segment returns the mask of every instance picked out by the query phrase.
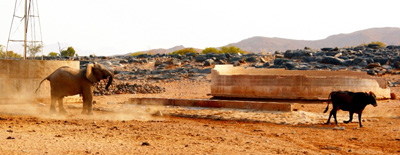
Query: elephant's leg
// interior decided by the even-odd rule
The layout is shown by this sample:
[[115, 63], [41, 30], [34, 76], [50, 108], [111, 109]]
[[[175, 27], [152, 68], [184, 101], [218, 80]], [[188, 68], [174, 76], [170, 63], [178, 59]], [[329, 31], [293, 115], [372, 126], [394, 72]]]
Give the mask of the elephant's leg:
[[85, 113], [91, 115], [93, 114], [92, 109], [93, 93], [93, 86], [89, 86], [87, 87], [83, 87], [83, 91], [82, 95], [83, 97], [83, 101], [84, 109], [82, 113]]
[[87, 109], [88, 113], [86, 114], [91, 115], [93, 115], [93, 110], [92, 112], [93, 107], [92, 109], [93, 101], [93, 97], [91, 94], [88, 98], [87, 103]]
[[59, 113], [64, 115], [68, 113], [67, 112], [64, 107], [63, 102], [63, 97], [59, 99], [58, 98], [59, 108]]
[[51, 97], [51, 101], [50, 112], [51, 113], [53, 114], [56, 113], [56, 107], [55, 109], [56, 103], [56, 99], [53, 97]]
[[88, 107], [86, 101], [85, 103], [86, 99], [84, 95], [82, 98], [83, 102], [82, 114], [87, 114], [87, 111]]
[[88, 105], [87, 105], [85, 97], [82, 97], [83, 102], [82, 113], [83, 114], [87, 114], [88, 110]]

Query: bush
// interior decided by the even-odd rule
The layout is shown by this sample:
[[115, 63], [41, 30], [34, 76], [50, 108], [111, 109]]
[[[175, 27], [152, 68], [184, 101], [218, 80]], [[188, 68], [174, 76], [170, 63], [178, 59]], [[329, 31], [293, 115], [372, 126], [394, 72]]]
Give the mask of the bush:
[[373, 42], [375, 41], [371, 42], [370, 44], [375, 44], [379, 46], [380, 47], [386, 47], [386, 44], [382, 42], [378, 41]]
[[14, 51], [9, 51], [5, 52], [4, 53], [3, 48], [5, 46], [1, 45], [0, 46], [0, 58], [22, 58], [22, 56], [18, 54], [13, 52]]
[[174, 55], [185, 55], [189, 53], [192, 53], [197, 54], [197, 51], [193, 48], [186, 48], [184, 49], [178, 50], [171, 53], [169, 54]]
[[210, 47], [206, 48], [202, 51], [202, 54], [213, 53], [219, 54], [217, 53], [221, 52], [216, 48]]
[[19, 54], [15, 53], [12, 51], [2, 52], [4, 51], [0, 50], [0, 58], [21, 58], [23, 57]]
[[58, 55], [58, 53], [54, 52], [51, 52], [47, 55], [53, 57], [59, 56]]
[[240, 53], [241, 54], [245, 54], [248, 52], [243, 51], [239, 48], [234, 46], [224, 46], [223, 48], [222, 46], [220, 52], [223, 53], [227, 53], [236, 54]]
[[358, 46], [363, 46], [374, 45], [378, 45], [380, 47], [386, 47], [386, 44], [382, 42], [378, 41], [373, 41], [369, 43], [368, 44], [364, 43]]
[[134, 52], [136, 53], [131, 53], [130, 56], [137, 56], [145, 54], [144, 52]]

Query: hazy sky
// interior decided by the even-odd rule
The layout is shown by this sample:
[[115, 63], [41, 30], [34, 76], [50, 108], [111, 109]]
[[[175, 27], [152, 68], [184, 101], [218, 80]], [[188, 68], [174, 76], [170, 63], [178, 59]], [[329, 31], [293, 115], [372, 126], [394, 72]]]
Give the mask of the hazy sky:
[[[127, 53], [158, 48], [169, 48], [179, 45], [198, 48], [213, 47], [218, 47], [237, 42], [254, 36], [275, 37], [304, 40], [313, 40], [324, 39], [330, 35], [342, 33], [349, 33], [360, 30], [376, 27], [400, 27], [400, 1], [396, 0], [291, 0], [94, 0], [37, 0], [39, 9], [42, 32], [45, 49], [44, 54], [46, 55], [51, 51], [58, 52], [57, 42], [61, 43], [61, 47], [73, 46], [79, 55], [110, 55]], [[8, 37], [15, 1], [11, 0], [2, 0], [0, 6], [0, 44], [6, 45]]]

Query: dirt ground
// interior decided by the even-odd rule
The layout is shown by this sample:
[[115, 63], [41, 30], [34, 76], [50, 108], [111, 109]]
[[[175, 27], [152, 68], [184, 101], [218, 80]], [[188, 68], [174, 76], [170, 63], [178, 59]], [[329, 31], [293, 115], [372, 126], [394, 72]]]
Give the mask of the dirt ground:
[[[379, 101], [378, 107], [367, 106], [363, 114], [363, 128], [359, 128], [357, 119], [347, 125], [342, 122], [348, 119], [348, 112], [342, 112], [338, 114], [339, 127], [335, 126], [332, 119], [330, 125], [325, 125], [329, 113], [322, 113], [327, 104], [301, 104], [300, 111], [288, 112], [276, 112], [234, 109], [217, 109], [186, 107], [148, 106], [133, 105], [126, 102], [129, 98], [146, 97], [189, 98], [210, 98], [210, 78], [198, 81], [165, 82], [153, 83], [166, 88], [166, 92], [159, 94], [139, 94], [100, 96], [95, 97], [94, 115], [80, 115], [82, 103], [66, 103], [68, 115], [49, 115], [49, 104], [39, 103], [0, 104], [0, 154], [400, 154], [400, 100], [391, 100]], [[400, 88], [393, 87], [391, 91], [400, 96]], [[389, 77], [395, 79], [399, 77]]]

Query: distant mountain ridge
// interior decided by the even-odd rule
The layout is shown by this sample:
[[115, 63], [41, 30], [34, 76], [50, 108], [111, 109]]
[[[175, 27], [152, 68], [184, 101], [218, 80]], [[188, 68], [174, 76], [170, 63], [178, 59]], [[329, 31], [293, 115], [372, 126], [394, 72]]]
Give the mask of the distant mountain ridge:
[[[178, 50], [184, 49], [186, 48], [182, 45], [178, 45], [180, 46], [176, 46], [168, 49], [158, 48], [160, 49], [153, 49], [145, 51], [141, 51], [135, 52], [134, 53], [136, 53], [140, 52], [146, 54], [166, 54], [171, 53]], [[198, 49], [194, 48], [196, 51], [201, 52], [202, 50], [203, 49]], [[129, 53], [127, 54], [124, 55], [129, 55], [133, 53]]]
[[258, 37], [254, 37], [246, 39], [236, 43], [229, 44], [240, 48], [243, 50], [256, 53], [263, 52], [285, 51], [289, 49], [301, 49], [307, 47], [317, 49], [325, 47], [338, 47], [353, 46], [357, 46], [364, 43], [369, 43], [373, 41], [379, 41], [383, 42], [388, 45], [400, 45], [400, 28], [390, 27], [383, 28], [374, 28], [362, 30], [347, 34], [342, 34], [332, 35], [324, 39], [318, 40], [297, 40], [280, 38]]
[[[263, 52], [267, 52], [284, 51], [291, 49], [302, 49], [305, 47], [309, 47], [314, 49], [318, 49], [326, 47], [347, 47], [356, 46], [360, 45], [364, 43], [369, 43], [373, 41], [378, 41], [383, 42], [387, 45], [400, 45], [400, 28], [394, 27], [386, 27], [382, 28], [373, 28], [357, 31], [352, 33], [331, 35], [324, 39], [318, 40], [298, 40], [281, 38], [273, 37], [264, 37], [258, 36], [245, 39], [236, 43], [232, 43], [225, 46], [232, 45], [238, 47], [245, 51], [257, 53]], [[180, 45], [167, 49], [154, 49], [140, 52], [146, 53], [157, 54], [157, 53], [164, 54], [170, 53], [177, 50], [184, 49], [184, 46]], [[201, 52], [201, 49], [195, 49], [200, 52]], [[125, 55], [132, 54], [130, 53]]]

